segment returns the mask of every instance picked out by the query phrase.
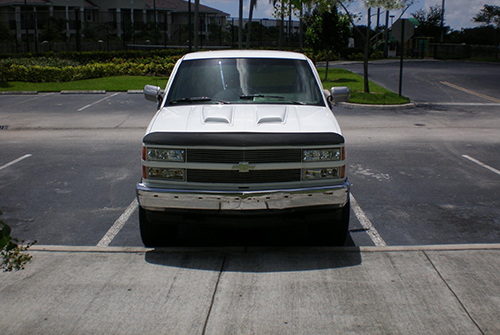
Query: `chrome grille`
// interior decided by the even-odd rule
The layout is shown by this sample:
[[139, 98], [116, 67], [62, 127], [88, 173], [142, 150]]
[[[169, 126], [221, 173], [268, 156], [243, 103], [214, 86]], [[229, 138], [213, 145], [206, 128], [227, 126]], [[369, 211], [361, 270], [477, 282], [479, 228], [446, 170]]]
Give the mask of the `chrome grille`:
[[229, 150], [207, 149], [187, 149], [187, 154], [186, 156], [187, 162], [200, 163], [224, 163], [237, 164], [240, 162], [249, 162], [250, 164], [263, 163], [280, 163], [301, 162], [301, 149], [270, 149], [248, 150]]
[[187, 182], [214, 183], [228, 183], [241, 184], [264, 183], [287, 182], [295, 182], [300, 181], [301, 175], [301, 169], [269, 170], [253, 170], [243, 173], [238, 171], [220, 170], [187, 169]]

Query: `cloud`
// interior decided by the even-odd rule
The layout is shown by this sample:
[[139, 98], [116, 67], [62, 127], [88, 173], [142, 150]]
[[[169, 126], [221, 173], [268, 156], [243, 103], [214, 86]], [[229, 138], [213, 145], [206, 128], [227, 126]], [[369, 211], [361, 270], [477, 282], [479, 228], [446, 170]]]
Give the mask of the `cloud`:
[[[485, 3], [485, 0], [445, 0], [445, 24], [449, 26], [454, 30], [458, 30], [462, 29], [479, 26], [472, 21], [473, 17], [478, 13]], [[239, 0], [199, 0], [203, 4], [221, 10], [230, 14], [234, 18], [238, 17], [239, 9]], [[407, 18], [420, 9], [428, 9], [432, 6], [438, 5], [442, 6], [442, 0], [417, 0], [405, 13], [403, 17]], [[263, 18], [273, 19], [273, 9], [268, 0], [259, 0], [257, 3], [257, 8], [254, 14], [254, 18], [258, 19]], [[352, 2], [349, 6], [349, 10], [355, 13], [360, 13], [362, 16], [359, 24], [366, 24], [366, 19], [367, 11], [362, 0]], [[248, 15], [249, 0], [243, 0], [243, 15], [246, 19]], [[396, 20], [400, 15], [402, 11], [391, 11], [390, 14], [395, 16]], [[380, 22], [385, 22], [385, 13], [383, 17]], [[376, 19], [372, 18], [372, 23], [376, 23]], [[372, 14], [376, 13], [375, 9]]]

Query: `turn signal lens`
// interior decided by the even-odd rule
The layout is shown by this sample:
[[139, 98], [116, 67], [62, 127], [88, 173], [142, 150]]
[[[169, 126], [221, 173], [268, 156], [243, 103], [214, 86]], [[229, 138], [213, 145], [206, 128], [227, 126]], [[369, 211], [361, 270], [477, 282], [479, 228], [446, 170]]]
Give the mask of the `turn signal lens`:
[[166, 149], [150, 148], [146, 148], [146, 160], [151, 161], [160, 161], [181, 162], [185, 162], [185, 149]]
[[146, 178], [149, 179], [158, 179], [169, 180], [184, 181], [185, 179], [185, 170], [183, 169], [161, 168], [151, 167], [147, 167], [146, 170]]
[[303, 169], [302, 172], [302, 179], [304, 180], [308, 180], [331, 179], [336, 179], [341, 178], [341, 167], [337, 167], [333, 168], [329, 168], [307, 169]]

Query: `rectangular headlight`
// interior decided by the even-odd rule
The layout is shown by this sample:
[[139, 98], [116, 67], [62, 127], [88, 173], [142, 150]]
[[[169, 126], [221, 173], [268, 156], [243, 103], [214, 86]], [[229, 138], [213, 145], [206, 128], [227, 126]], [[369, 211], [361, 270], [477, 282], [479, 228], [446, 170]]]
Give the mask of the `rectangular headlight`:
[[341, 178], [341, 173], [342, 167], [334, 167], [336, 168], [331, 168], [303, 169], [302, 172], [302, 180], [309, 180], [330, 179], [336, 179]]
[[185, 149], [170, 149], [150, 148], [146, 148], [146, 160], [151, 161], [160, 161], [181, 162], [185, 162]]
[[338, 161], [342, 159], [342, 148], [331, 148], [329, 149], [305, 149], [302, 151], [303, 155], [303, 161], [306, 162], [333, 161]]
[[154, 179], [173, 180], [180, 181], [184, 181], [185, 179], [185, 171], [184, 169], [162, 168], [151, 167], [147, 167], [146, 170], [146, 178]]

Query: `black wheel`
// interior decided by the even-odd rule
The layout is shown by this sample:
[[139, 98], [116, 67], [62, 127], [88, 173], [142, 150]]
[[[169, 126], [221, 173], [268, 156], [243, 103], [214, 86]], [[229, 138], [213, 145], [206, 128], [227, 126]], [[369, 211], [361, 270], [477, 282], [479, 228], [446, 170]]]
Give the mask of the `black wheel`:
[[149, 221], [147, 217], [147, 211], [140, 207], [139, 208], [139, 221], [141, 237], [144, 245], [147, 247], [163, 247], [170, 246], [174, 245], [177, 239], [178, 229], [178, 225], [171, 225], [164, 223], [157, 223]]
[[342, 208], [341, 213], [341, 218], [332, 222], [324, 223], [320, 223], [310, 224], [308, 227], [309, 231], [309, 235], [311, 244], [315, 245], [328, 246], [343, 246], [348, 235], [350, 212], [350, 202], [346, 202], [348, 203]]

